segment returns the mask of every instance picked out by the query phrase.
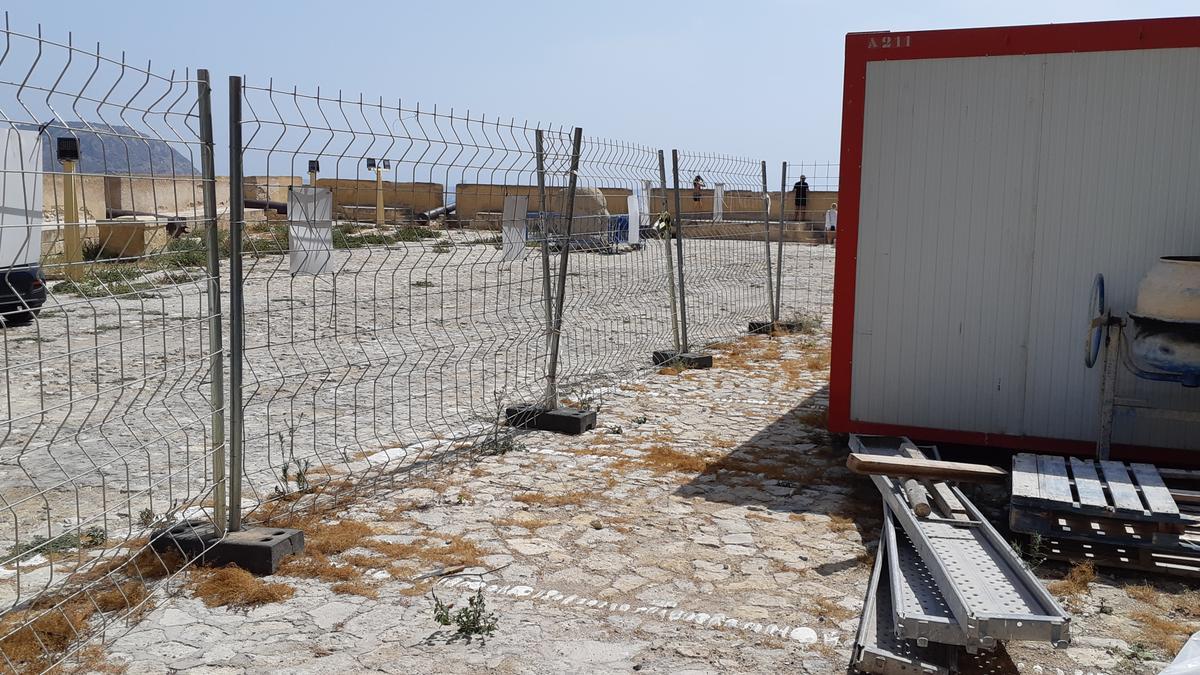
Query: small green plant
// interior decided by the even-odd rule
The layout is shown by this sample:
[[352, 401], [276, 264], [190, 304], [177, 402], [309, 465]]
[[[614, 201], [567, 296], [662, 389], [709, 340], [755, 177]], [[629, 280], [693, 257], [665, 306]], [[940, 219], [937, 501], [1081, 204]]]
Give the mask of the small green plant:
[[526, 451], [526, 446], [522, 443], [516, 440], [515, 436], [510, 433], [500, 433], [497, 426], [497, 431], [477, 445], [478, 453], [483, 456], [497, 456], [504, 455], [510, 452], [519, 451]]
[[99, 526], [93, 526], [79, 532], [69, 532], [50, 538], [40, 535], [33, 537], [27, 542], [15, 544], [9, 549], [7, 557], [0, 561], [0, 565], [27, 559], [39, 554], [49, 556], [58, 553], [101, 546], [107, 541], [107, 534], [105, 529]]
[[633, 419], [633, 423], [639, 425], [644, 424], [648, 422], [648, 418], [644, 415], [639, 415]]
[[156, 522], [157, 518], [155, 512], [150, 508], [148, 507], [141, 510], [138, 515], [138, 524], [144, 528], [149, 528]]
[[83, 260], [90, 261], [95, 261], [100, 260], [105, 257], [102, 244], [99, 240], [92, 239], [88, 239], [82, 242], [81, 249], [81, 253]]
[[1041, 534], [1031, 534], [1029, 538], [1028, 546], [1022, 546], [1019, 541], [1015, 541], [1011, 542], [1012, 548], [1018, 554], [1031, 570], [1035, 570], [1043, 564], [1047, 558], [1043, 550], [1043, 542]]
[[609, 425], [609, 426], [605, 427], [609, 434], [623, 434], [623, 428], [619, 425]]
[[468, 639], [476, 635], [484, 637], [493, 635], [497, 628], [498, 619], [494, 613], [487, 611], [485, 600], [481, 588], [468, 601], [468, 606], [452, 613], [453, 603], [446, 605], [434, 594], [434, 618], [437, 623], [443, 626], [455, 625], [457, 629], [457, 634]]
[[440, 240], [431, 245], [430, 250], [435, 253], [440, 254], [449, 252], [455, 247], [450, 241]]
[[[295, 491], [301, 493], [307, 492], [312, 486], [306, 474], [312, 465], [307, 458], [297, 459], [294, 454], [294, 440], [298, 427], [294, 425], [289, 427], [286, 445], [289, 458], [280, 467], [282, 475], [281, 485], [276, 486], [275, 490], [276, 496], [284, 496], [291, 492], [291, 484], [295, 484]], [[285, 446], [283, 431], [276, 434], [281, 448]], [[299, 419], [303, 421], [303, 414]]]

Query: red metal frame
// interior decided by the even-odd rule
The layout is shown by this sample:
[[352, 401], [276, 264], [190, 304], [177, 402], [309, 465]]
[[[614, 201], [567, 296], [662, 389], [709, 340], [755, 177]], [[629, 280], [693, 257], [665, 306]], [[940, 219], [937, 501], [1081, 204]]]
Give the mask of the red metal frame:
[[[829, 404], [829, 427], [831, 431], [907, 435], [924, 440], [1080, 454], [1095, 451], [1091, 442], [1035, 437], [1018, 437], [963, 431], [907, 427], [852, 420], [850, 409], [862, 147], [867, 64], [872, 61], [902, 60], [1200, 47], [1200, 17], [929, 31], [861, 33], [846, 36], [838, 235], [834, 287], [833, 328]], [[1114, 457], [1133, 449], [1114, 446]], [[1172, 459], [1179, 460], [1178, 451], [1159, 449], [1163, 453], [1176, 452]], [[1147, 457], [1144, 447], [1138, 456]]]

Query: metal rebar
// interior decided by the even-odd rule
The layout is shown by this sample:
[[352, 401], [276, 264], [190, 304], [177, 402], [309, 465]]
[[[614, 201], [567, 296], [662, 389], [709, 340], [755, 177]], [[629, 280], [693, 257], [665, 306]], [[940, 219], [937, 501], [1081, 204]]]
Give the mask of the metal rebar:
[[230, 329], [231, 333], [230, 382], [230, 444], [229, 531], [241, 530], [241, 500], [244, 447], [244, 411], [242, 403], [242, 375], [244, 340], [244, 298], [242, 260], [242, 242], [244, 221], [242, 147], [242, 78], [233, 75], [229, 79], [230, 220]]
[[682, 220], [679, 175], [679, 161], [678, 150], [672, 149], [672, 162], [674, 201], [674, 220], [676, 243], [676, 250], [678, 258], [678, 287], [680, 318], [680, 330], [681, 350], [684, 354], [690, 350], [688, 339], [685, 273], [685, 268], [683, 248], [684, 228]]
[[546, 395], [548, 408], [558, 408], [557, 376], [566, 284], [574, 214], [574, 209], [582, 139], [582, 127], [576, 127], [574, 133], [565, 216], [565, 236], [561, 246], [557, 285], [555, 297], [555, 312], [549, 358]]
[[767, 296], [768, 310], [772, 324], [778, 322], [779, 318], [774, 302], [775, 295], [772, 274], [772, 269], [769, 206], [769, 197], [767, 171], [767, 164], [765, 160], [761, 162], [761, 170], [763, 201], [764, 240], [766, 259]]
[[220, 239], [217, 221], [216, 184], [212, 120], [210, 76], [206, 68], [197, 72], [198, 79], [200, 143], [204, 221], [206, 226], [209, 364], [211, 422], [211, 453], [213, 488], [213, 523], [218, 536], [224, 536], [227, 517], [227, 486], [225, 458], [224, 360], [220, 276]]
[[[681, 351], [680, 329], [679, 322], [673, 256], [671, 245], [672, 231], [678, 224], [673, 222], [669, 224], [667, 231], [662, 233], [662, 238], [666, 260], [667, 276], [669, 291], [673, 346], [677, 354]], [[669, 210], [666, 174], [665, 169], [665, 158], [662, 150], [658, 150], [657, 155], [660, 184], [662, 192], [662, 209], [659, 214], [665, 213]]]

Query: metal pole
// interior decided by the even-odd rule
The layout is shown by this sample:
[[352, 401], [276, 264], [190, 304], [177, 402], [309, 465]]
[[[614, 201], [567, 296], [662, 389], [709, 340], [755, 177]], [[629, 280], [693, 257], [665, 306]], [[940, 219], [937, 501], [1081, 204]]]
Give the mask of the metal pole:
[[553, 330], [553, 300], [550, 277], [549, 233], [547, 228], [546, 205], [544, 138], [543, 130], [539, 129], [535, 133], [536, 165], [539, 206], [539, 220], [542, 239], [541, 252], [542, 261], [543, 293], [546, 339], [546, 346], [549, 351], [551, 344], [551, 334]]
[[[669, 289], [673, 346], [677, 354], [681, 351], [680, 333], [677, 302], [674, 266], [671, 245], [672, 230], [677, 226], [673, 222], [665, 233], [661, 233], [666, 257], [667, 277]], [[664, 153], [660, 149], [658, 153], [658, 164], [663, 203], [661, 213], [665, 213], [669, 210], [667, 191], [668, 187], [666, 178]]]
[[767, 172], [767, 165], [766, 161], [761, 161], [761, 170], [763, 199], [764, 239], [766, 258], [768, 310], [772, 324], [777, 323], [779, 319], [774, 304], [775, 296], [772, 275], [771, 245], [770, 236], [769, 199]]
[[211, 455], [213, 478], [213, 522], [218, 536], [224, 536], [227, 516], [227, 485], [225, 459], [224, 361], [223, 335], [220, 291], [220, 240], [217, 222], [216, 187], [210, 80], [209, 72], [204, 68], [197, 71], [198, 82], [203, 203], [207, 252], [210, 403], [212, 432]]
[[680, 334], [682, 353], [690, 351], [687, 330], [686, 292], [683, 248], [684, 226], [681, 216], [681, 207], [678, 150], [673, 149], [672, 153], [674, 201], [674, 221], [678, 262], [678, 282], [680, 313]]
[[241, 490], [244, 443], [244, 412], [242, 402], [242, 376], [244, 341], [244, 310], [242, 256], [242, 242], [244, 222], [242, 134], [242, 79], [237, 76], [230, 76], [229, 81], [230, 212], [230, 299], [231, 303], [230, 326], [231, 331], [230, 380], [230, 446], [229, 531], [241, 530]]
[[384, 207], [383, 174], [383, 170], [380, 163], [383, 160], [377, 160], [376, 169], [376, 224], [377, 228], [382, 228], [385, 222]]
[[75, 173], [77, 166], [77, 162], [73, 160], [62, 160], [64, 195], [64, 239], [65, 275], [68, 279], [77, 281], [82, 278], [82, 237], [79, 224], [78, 208], [75, 189]]
[[555, 312], [553, 329], [551, 333], [551, 343], [548, 370], [547, 399], [546, 406], [551, 409], [558, 408], [557, 374], [568, 263], [573, 225], [573, 215], [582, 140], [582, 128], [576, 127], [574, 131], [573, 146], [569, 178], [568, 194], [565, 217], [565, 237], [561, 245], [557, 287], [555, 298]]
[[1117, 375], [1117, 364], [1120, 357], [1120, 342], [1123, 332], [1119, 323], [1110, 322], [1105, 327], [1105, 345], [1104, 366], [1102, 378], [1100, 409], [1100, 425], [1097, 443], [1097, 459], [1101, 461], [1108, 460], [1110, 454], [1112, 429], [1115, 406]]
[[776, 294], [774, 306], [774, 320], [779, 322], [781, 315], [782, 276], [785, 229], [785, 217], [788, 168], [788, 164], [784, 160], [782, 167], [779, 213], [779, 229], [778, 250], [776, 266], [776, 284], [775, 288]]

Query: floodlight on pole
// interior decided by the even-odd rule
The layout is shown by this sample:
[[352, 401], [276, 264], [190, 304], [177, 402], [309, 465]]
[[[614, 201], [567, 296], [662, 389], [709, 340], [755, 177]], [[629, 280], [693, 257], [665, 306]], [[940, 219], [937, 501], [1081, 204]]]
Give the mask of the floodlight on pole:
[[63, 169], [64, 211], [63, 219], [64, 227], [64, 242], [65, 276], [69, 279], [78, 281], [82, 276], [82, 240], [78, 217], [78, 209], [75, 188], [75, 174], [80, 156], [79, 141], [74, 135], [57, 138], [56, 145], [56, 156]]

